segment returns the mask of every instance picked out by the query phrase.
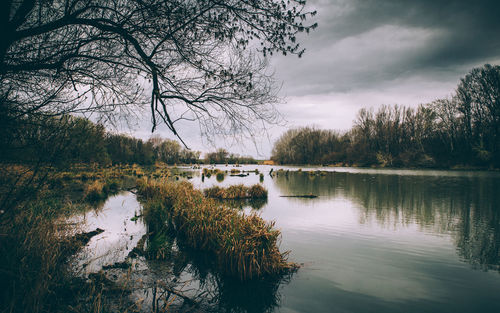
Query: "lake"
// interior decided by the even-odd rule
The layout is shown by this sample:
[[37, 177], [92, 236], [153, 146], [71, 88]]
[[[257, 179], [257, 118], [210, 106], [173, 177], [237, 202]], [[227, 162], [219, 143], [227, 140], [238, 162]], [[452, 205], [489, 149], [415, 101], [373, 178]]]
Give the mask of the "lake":
[[[172, 242], [172, 258], [166, 261], [134, 260], [135, 279], [156, 284], [162, 279], [165, 283], [182, 282], [182, 290], [202, 304], [197, 311], [298, 312], [500, 312], [500, 173], [494, 172], [328, 168], [302, 168], [271, 166], [249, 166], [237, 167], [242, 171], [257, 169], [265, 175], [263, 183], [269, 191], [268, 202], [257, 205], [261, 209], [253, 209], [245, 203], [240, 204], [244, 213], [257, 212], [266, 220], [273, 220], [282, 232], [281, 251], [290, 250], [289, 260], [301, 264], [299, 271], [284, 279], [241, 284], [223, 279], [212, 273], [203, 255], [181, 249]], [[131, 225], [128, 221], [140, 208], [133, 194], [125, 193], [110, 198], [99, 214], [110, 217], [108, 221], [97, 222], [97, 215], [85, 218], [91, 227], [114, 228], [105, 225], [112, 220], [121, 229], [92, 239], [84, 256], [80, 255], [78, 263], [89, 271], [95, 271], [97, 266], [122, 260], [146, 231], [140, 220]], [[216, 184], [226, 186], [240, 183], [251, 185], [259, 182], [259, 175], [250, 172], [248, 177], [227, 177], [220, 183], [215, 176], [202, 180], [199, 169], [193, 173], [192, 183], [198, 188], [206, 188]], [[145, 299], [144, 310], [151, 309], [147, 300], [153, 297], [151, 287], [133, 293], [136, 298]], [[112, 238], [118, 243], [114, 252], [103, 252], [96, 242], [111, 246], [104, 238]], [[282, 197], [281, 196], [317, 194], [313, 199]], [[232, 170], [232, 166], [217, 166], [223, 170]], [[122, 210], [120, 217], [114, 210]], [[273, 167], [273, 178], [268, 174]], [[113, 260], [108, 255], [117, 255]]]

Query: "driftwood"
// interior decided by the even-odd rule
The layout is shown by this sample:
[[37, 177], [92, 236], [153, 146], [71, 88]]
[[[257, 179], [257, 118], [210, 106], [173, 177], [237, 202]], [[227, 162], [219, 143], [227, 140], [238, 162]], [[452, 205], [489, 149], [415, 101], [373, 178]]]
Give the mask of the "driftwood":
[[279, 197], [287, 197], [304, 198], [316, 198], [319, 196], [310, 194], [308, 195], [282, 195]]
[[96, 230], [89, 232], [85, 233], [81, 233], [74, 236], [74, 240], [80, 243], [80, 245], [85, 245], [89, 242], [91, 238], [105, 231], [97, 227], [97, 229]]

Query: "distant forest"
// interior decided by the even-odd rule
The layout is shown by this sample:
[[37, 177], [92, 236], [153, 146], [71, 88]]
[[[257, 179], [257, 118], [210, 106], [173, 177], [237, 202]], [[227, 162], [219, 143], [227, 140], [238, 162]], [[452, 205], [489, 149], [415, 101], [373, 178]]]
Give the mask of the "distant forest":
[[327, 164], [388, 167], [473, 167], [500, 168], [500, 66], [492, 66], [487, 64], [480, 68], [475, 68], [460, 81], [454, 95], [449, 98], [441, 99], [413, 108], [396, 105], [392, 106], [384, 105], [376, 111], [369, 109], [361, 109], [351, 130], [343, 133], [331, 130], [324, 130], [307, 127], [287, 130], [277, 141], [272, 151], [272, 160], [279, 164]]
[[65, 115], [58, 117], [45, 117], [38, 119], [28, 118], [22, 123], [18, 123], [11, 125], [3, 125], [4, 134], [0, 139], [0, 163], [34, 164], [43, 164], [59, 166], [63, 166], [74, 163], [97, 163], [102, 165], [115, 164], [135, 164], [147, 165], [162, 162], [169, 164], [226, 163], [234, 164], [257, 163], [252, 157], [242, 157], [221, 148], [206, 154], [204, 159], [200, 158], [201, 152], [184, 148], [176, 140], [166, 139], [156, 136], [146, 141], [126, 135], [107, 132], [104, 126], [92, 122], [85, 118]]

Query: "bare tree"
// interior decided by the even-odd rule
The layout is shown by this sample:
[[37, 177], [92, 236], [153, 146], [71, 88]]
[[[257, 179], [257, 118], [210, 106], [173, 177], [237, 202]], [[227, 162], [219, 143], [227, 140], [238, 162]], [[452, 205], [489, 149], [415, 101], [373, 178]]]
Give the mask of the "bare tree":
[[483, 67], [475, 68], [461, 80], [457, 88], [456, 95], [458, 105], [457, 109], [461, 113], [465, 138], [465, 140], [475, 155], [480, 161], [485, 162], [493, 161], [498, 167], [500, 152], [500, 66], [485, 64]]
[[177, 136], [176, 122], [183, 119], [198, 120], [204, 134], [225, 134], [250, 130], [256, 120], [275, 121], [277, 114], [273, 104], [277, 101], [276, 88], [271, 75], [266, 72], [266, 57], [275, 53], [302, 55], [304, 51], [296, 42], [298, 33], [314, 29], [317, 24], [306, 24], [305, 20], [316, 12], [305, 12], [303, 0], [271, 1], [265, 0], [11, 0], [5, 0], [0, 3], [2, 37], [0, 41], [0, 109], [4, 118], [12, 120], [32, 115], [50, 116], [78, 112], [98, 112], [108, 116], [130, 110], [132, 105], [150, 107], [153, 131], [161, 121]]

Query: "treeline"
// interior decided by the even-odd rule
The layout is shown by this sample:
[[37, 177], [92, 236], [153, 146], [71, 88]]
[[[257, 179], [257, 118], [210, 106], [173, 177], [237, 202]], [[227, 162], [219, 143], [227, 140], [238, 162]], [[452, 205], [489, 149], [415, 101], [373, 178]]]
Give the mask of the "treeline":
[[29, 163], [38, 162], [44, 164], [57, 165], [71, 163], [98, 163], [102, 164], [131, 163], [146, 165], [159, 161], [169, 164], [180, 163], [198, 163], [201, 152], [184, 149], [176, 140], [164, 139], [157, 136], [145, 141], [122, 134], [116, 134], [106, 131], [104, 126], [96, 124], [85, 118], [67, 115], [57, 118], [46, 118], [40, 121], [26, 120], [21, 123], [14, 125], [8, 130], [11, 134], [2, 143], [2, 151], [0, 155], [0, 162], [23, 163]]
[[85, 118], [66, 115], [61, 117], [53, 117], [22, 119], [20, 123], [3, 127], [4, 136], [0, 138], [0, 163], [35, 163], [55, 165], [65, 165], [69, 163], [130, 164], [134, 163], [144, 165], [154, 164], [156, 162], [163, 162], [167, 164], [195, 164], [204, 162], [208, 164], [221, 163], [239, 164], [256, 163], [252, 157], [242, 157], [234, 153], [230, 153], [224, 149], [218, 149], [214, 152], [207, 153], [204, 159], [200, 158], [201, 152], [184, 148], [177, 141], [154, 136], [147, 141], [122, 134], [108, 133], [103, 125], [96, 124]]
[[206, 164], [256, 164], [257, 162], [253, 157], [247, 156], [241, 156], [237, 154], [228, 152], [228, 151], [222, 148], [218, 148], [215, 152], [210, 152], [206, 154], [204, 160]]
[[475, 68], [461, 80], [454, 95], [450, 98], [442, 99], [414, 108], [384, 105], [376, 111], [361, 109], [351, 130], [341, 133], [330, 130], [322, 130], [309, 127], [288, 130], [275, 142], [272, 154], [272, 160], [280, 164], [327, 164], [402, 167], [437, 167], [472, 166], [500, 168], [500, 66], [487, 65], [480, 68]]

